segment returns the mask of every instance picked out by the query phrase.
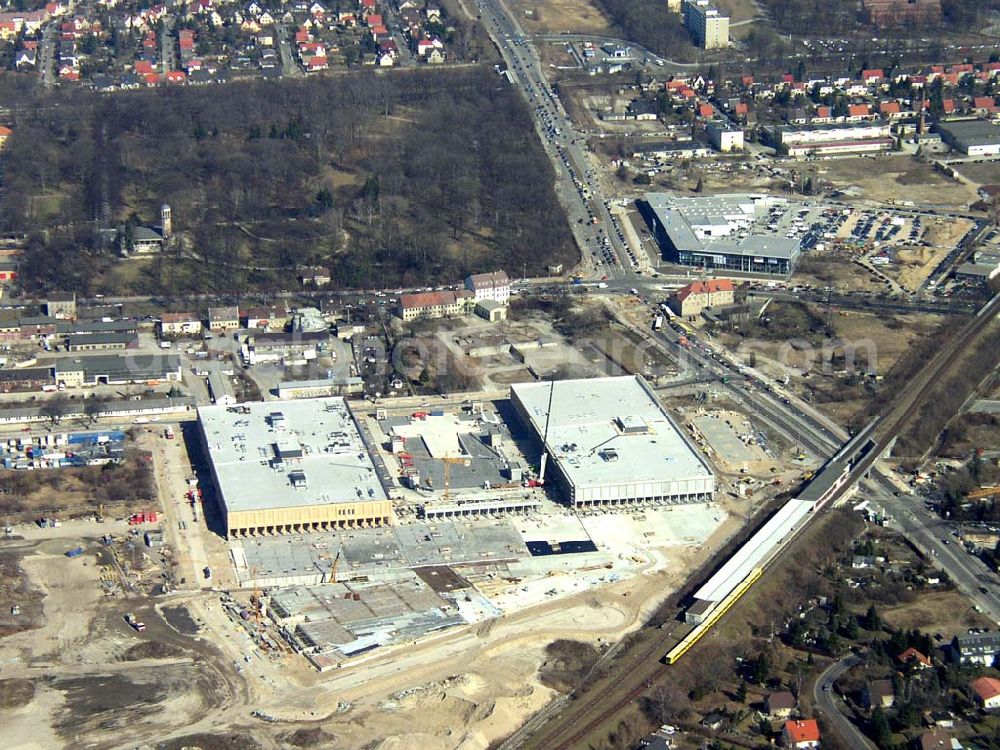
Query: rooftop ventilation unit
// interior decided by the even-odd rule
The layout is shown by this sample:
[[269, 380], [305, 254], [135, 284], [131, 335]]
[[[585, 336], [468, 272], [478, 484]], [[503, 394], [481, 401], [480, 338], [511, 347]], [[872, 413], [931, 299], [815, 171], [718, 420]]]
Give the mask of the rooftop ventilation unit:
[[644, 420], [640, 417], [632, 416], [622, 416], [614, 418], [614, 423], [617, 429], [623, 434], [644, 434], [648, 432], [648, 426]]

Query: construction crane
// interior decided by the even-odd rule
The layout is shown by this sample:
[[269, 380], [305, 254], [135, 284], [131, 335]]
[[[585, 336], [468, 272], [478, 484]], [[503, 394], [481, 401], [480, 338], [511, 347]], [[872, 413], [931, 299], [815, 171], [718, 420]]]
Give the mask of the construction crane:
[[258, 584], [260, 573], [260, 568], [256, 565], [251, 565], [249, 570], [253, 585], [251, 595], [251, 603], [253, 607], [253, 615], [258, 631], [260, 626], [262, 618], [262, 593]]
[[337, 583], [337, 573], [339, 565], [339, 561], [341, 556], [342, 548], [337, 550], [338, 551], [333, 561], [330, 574], [329, 583]]
[[546, 467], [548, 456], [547, 445], [553, 398], [554, 394], [554, 386], [555, 380], [553, 376], [550, 380], [550, 386], [548, 404], [544, 429], [542, 440], [542, 453], [540, 459], [540, 466], [538, 480], [539, 485], [544, 485]]
[[453, 464], [460, 464], [466, 467], [469, 462], [467, 458], [450, 457], [446, 456], [441, 459], [443, 464], [444, 472], [443, 500], [447, 501], [451, 498], [450, 485], [450, 466]]
[[968, 500], [975, 500], [982, 499], [998, 495], [1000, 495], [1000, 486], [993, 487], [984, 487], [970, 493], [966, 496]]

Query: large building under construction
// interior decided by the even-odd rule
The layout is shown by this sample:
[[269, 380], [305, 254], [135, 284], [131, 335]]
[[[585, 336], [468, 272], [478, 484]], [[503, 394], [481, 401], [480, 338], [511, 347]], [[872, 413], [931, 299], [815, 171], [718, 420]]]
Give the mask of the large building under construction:
[[639, 375], [541, 383], [516, 384], [511, 387], [511, 399], [516, 412], [533, 433], [547, 457], [545, 484], [555, 483], [574, 507], [627, 505], [638, 503], [691, 503], [711, 500], [715, 487], [715, 478], [708, 465], [666, 412], [644, 380]]
[[322, 398], [303, 401], [270, 401], [227, 406], [218, 405], [198, 408], [199, 424], [228, 538], [243, 536], [384, 526], [392, 523], [392, 505], [385, 492], [358, 424], [342, 398]]

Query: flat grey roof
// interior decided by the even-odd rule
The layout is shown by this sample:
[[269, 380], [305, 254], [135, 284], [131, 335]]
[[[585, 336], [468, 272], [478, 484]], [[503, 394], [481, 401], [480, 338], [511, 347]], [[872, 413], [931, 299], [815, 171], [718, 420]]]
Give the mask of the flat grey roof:
[[988, 121], [982, 120], [972, 120], [968, 121], [944, 122], [937, 125], [938, 131], [947, 134], [952, 138], [967, 146], [974, 146], [1000, 144], [1000, 127]]
[[358, 385], [363, 383], [363, 378], [352, 376], [346, 377], [338, 377], [321, 379], [294, 381], [283, 381], [278, 384], [279, 392], [282, 388], [291, 390], [296, 389], [301, 389], [345, 386], [350, 385]]
[[[184, 411], [195, 408], [195, 400], [188, 397], [178, 398], [146, 399], [138, 401], [125, 401], [119, 400], [99, 403], [97, 416], [106, 417], [140, 415], [146, 413], [164, 411]], [[43, 407], [39, 406], [0, 408], [0, 421], [14, 421], [42, 416]], [[67, 414], [62, 415], [64, 420], [80, 417], [90, 417], [85, 413], [88, 400], [77, 400], [69, 402], [72, 407]]]
[[803, 520], [810, 512], [813, 506], [812, 502], [796, 500], [789, 500], [719, 568], [693, 595], [695, 599], [713, 602], [721, 601], [756, 568], [763, 566], [778, 546]]
[[128, 376], [134, 379], [160, 379], [169, 374], [178, 372], [180, 368], [180, 356], [173, 353], [136, 353], [126, 354], [80, 355], [72, 354], [56, 359], [54, 365], [57, 376], [61, 372], [84, 372], [85, 378], [90, 379], [99, 376]]
[[971, 276], [978, 276], [988, 280], [997, 273], [997, 265], [984, 263], [963, 263], [956, 271], [956, 275]]
[[[346, 502], [385, 500], [386, 496], [377, 476], [373, 462], [344, 399], [330, 397], [316, 399], [257, 402], [231, 406], [218, 405], [199, 407], [198, 413], [213, 469], [226, 506], [231, 511], [307, 506]], [[289, 475], [294, 471], [305, 472], [305, 486], [293, 487]]]
[[552, 407], [548, 423], [547, 449], [575, 487], [714, 477], [708, 466], [686, 440], [640, 376], [621, 376], [542, 383], [515, 384], [511, 386], [538, 435], [545, 435], [550, 392]]
[[844, 130], [865, 130], [874, 128], [881, 129], [888, 129], [888, 124], [873, 122], [867, 122], [849, 123], [846, 122], [842, 123], [816, 123], [794, 124], [785, 124], [770, 126], [774, 131], [783, 133], [794, 132], [820, 132]]
[[[643, 197], [677, 250], [707, 254], [755, 256], [793, 260], [799, 253], [799, 240], [767, 232], [760, 221], [770, 206], [787, 204], [786, 200], [761, 194], [727, 194], [711, 196], [680, 196], [669, 193], [648, 193]], [[742, 239], [737, 236], [742, 232], [750, 234]]]
[[128, 344], [137, 340], [137, 335], [129, 332], [108, 332], [106, 333], [74, 333], [68, 334], [67, 339], [69, 345], [73, 346], [103, 344]]

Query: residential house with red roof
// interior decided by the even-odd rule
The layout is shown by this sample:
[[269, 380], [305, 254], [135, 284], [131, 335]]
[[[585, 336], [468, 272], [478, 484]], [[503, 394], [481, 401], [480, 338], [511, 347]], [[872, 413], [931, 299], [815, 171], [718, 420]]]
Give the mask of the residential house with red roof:
[[879, 103], [879, 114], [885, 118], [891, 120], [896, 120], [903, 116], [900, 104], [896, 101], [883, 101]]
[[978, 704], [985, 710], [992, 710], [1000, 708], [1000, 680], [992, 677], [980, 677], [970, 683], [969, 686]]
[[828, 105], [820, 105], [816, 107], [813, 121], [822, 123], [832, 121], [833, 117], [833, 108]]
[[794, 720], [785, 722], [781, 737], [782, 743], [785, 747], [800, 750], [808, 750], [812, 748], [819, 748], [821, 736], [818, 724], [815, 719], [806, 719], [804, 720]]
[[930, 668], [932, 664], [931, 660], [922, 653], [913, 647], [910, 647], [900, 653], [897, 659], [901, 665], [912, 665], [918, 669]]
[[980, 115], [994, 114], [997, 110], [995, 98], [991, 96], [980, 96], [973, 99], [971, 110]]
[[847, 119], [850, 120], [861, 120], [870, 117], [870, 108], [868, 104], [863, 103], [861, 104], [853, 104], [849, 105]]

